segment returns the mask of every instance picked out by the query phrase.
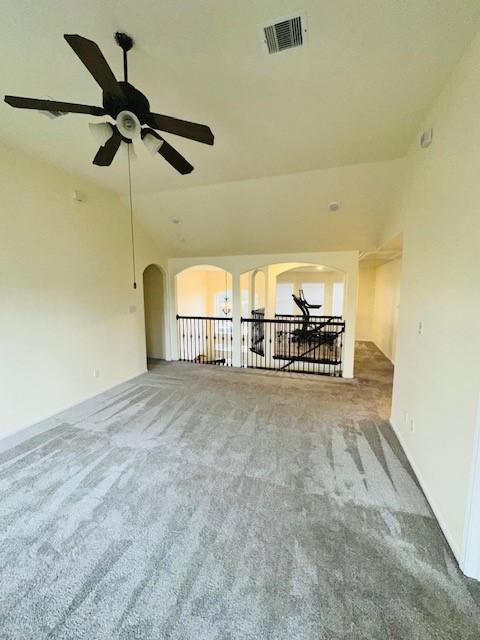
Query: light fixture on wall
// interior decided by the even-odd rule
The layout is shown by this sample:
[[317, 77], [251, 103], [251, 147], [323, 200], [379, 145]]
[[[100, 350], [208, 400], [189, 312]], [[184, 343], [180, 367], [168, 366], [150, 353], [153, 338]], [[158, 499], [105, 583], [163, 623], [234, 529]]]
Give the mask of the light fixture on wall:
[[232, 308], [228, 295], [228, 293], [227, 272], [225, 270], [225, 292], [224, 301], [222, 302], [221, 309], [223, 313], [227, 316], [231, 313]]

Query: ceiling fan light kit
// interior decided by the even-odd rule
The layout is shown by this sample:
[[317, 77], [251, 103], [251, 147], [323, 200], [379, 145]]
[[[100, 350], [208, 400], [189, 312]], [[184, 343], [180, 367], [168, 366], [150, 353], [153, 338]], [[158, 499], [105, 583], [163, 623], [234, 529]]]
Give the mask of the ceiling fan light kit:
[[121, 135], [126, 138], [132, 140], [139, 137], [141, 127], [140, 122], [136, 115], [132, 112], [127, 110], [123, 110], [117, 115], [116, 122], [117, 127]]
[[143, 140], [144, 144], [147, 149], [152, 156], [155, 156], [156, 152], [157, 154], [164, 143], [164, 140], [157, 139], [157, 138], [148, 132], [144, 135]]
[[111, 124], [106, 122], [100, 123], [89, 123], [89, 128], [92, 135], [100, 146], [104, 146], [112, 134], [113, 128]]

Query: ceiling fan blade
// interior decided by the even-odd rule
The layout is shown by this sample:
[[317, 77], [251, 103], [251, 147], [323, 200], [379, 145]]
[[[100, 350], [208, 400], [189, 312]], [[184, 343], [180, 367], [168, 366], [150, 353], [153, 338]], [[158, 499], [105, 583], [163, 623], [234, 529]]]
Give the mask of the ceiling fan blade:
[[122, 137], [115, 126], [112, 135], [103, 146], [100, 147], [97, 152], [93, 161], [93, 164], [100, 166], [109, 166], [112, 162], [115, 155], [120, 145]]
[[140, 115], [140, 120], [145, 124], [156, 129], [194, 140], [206, 144], [213, 145], [214, 141], [214, 136], [211, 130], [208, 126], [179, 119], [169, 116], [151, 113]]
[[99, 116], [103, 115], [106, 113], [104, 109], [99, 107], [79, 104], [40, 99], [28, 98], [8, 95], [4, 97], [5, 102], [13, 107], [27, 109], [68, 113], [81, 113]]
[[101, 51], [96, 43], [81, 36], [76, 34], [65, 34], [64, 38], [74, 51], [102, 89], [108, 93], [118, 97], [124, 97], [123, 91]]
[[159, 154], [175, 169], [181, 174], [184, 175], [191, 173], [194, 168], [180, 153], [153, 130], [148, 128], [146, 128], [141, 130], [141, 135], [142, 139], [148, 134], [162, 141], [162, 144], [158, 151]]

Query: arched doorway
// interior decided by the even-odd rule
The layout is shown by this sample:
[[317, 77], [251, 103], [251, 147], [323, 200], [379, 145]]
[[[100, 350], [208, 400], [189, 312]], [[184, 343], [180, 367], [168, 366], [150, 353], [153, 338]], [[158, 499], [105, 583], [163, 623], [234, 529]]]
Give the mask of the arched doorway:
[[180, 360], [204, 364], [232, 366], [232, 342], [233, 338], [232, 301], [232, 274], [215, 265], [196, 265], [187, 268], [176, 274], [175, 285], [178, 356]]
[[144, 306], [145, 318], [146, 353], [148, 359], [165, 359], [165, 325], [164, 302], [164, 275], [162, 270], [155, 264], [151, 264], [144, 270], [143, 275]]

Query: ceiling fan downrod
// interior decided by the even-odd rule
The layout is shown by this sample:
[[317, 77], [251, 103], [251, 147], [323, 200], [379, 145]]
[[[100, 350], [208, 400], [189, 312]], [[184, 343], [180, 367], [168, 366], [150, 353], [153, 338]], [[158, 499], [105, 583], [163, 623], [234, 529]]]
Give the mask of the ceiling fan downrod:
[[124, 80], [126, 82], [128, 82], [128, 73], [127, 56], [127, 52], [133, 47], [134, 43], [133, 39], [125, 33], [117, 32], [115, 34], [115, 41], [120, 47], [123, 51]]

